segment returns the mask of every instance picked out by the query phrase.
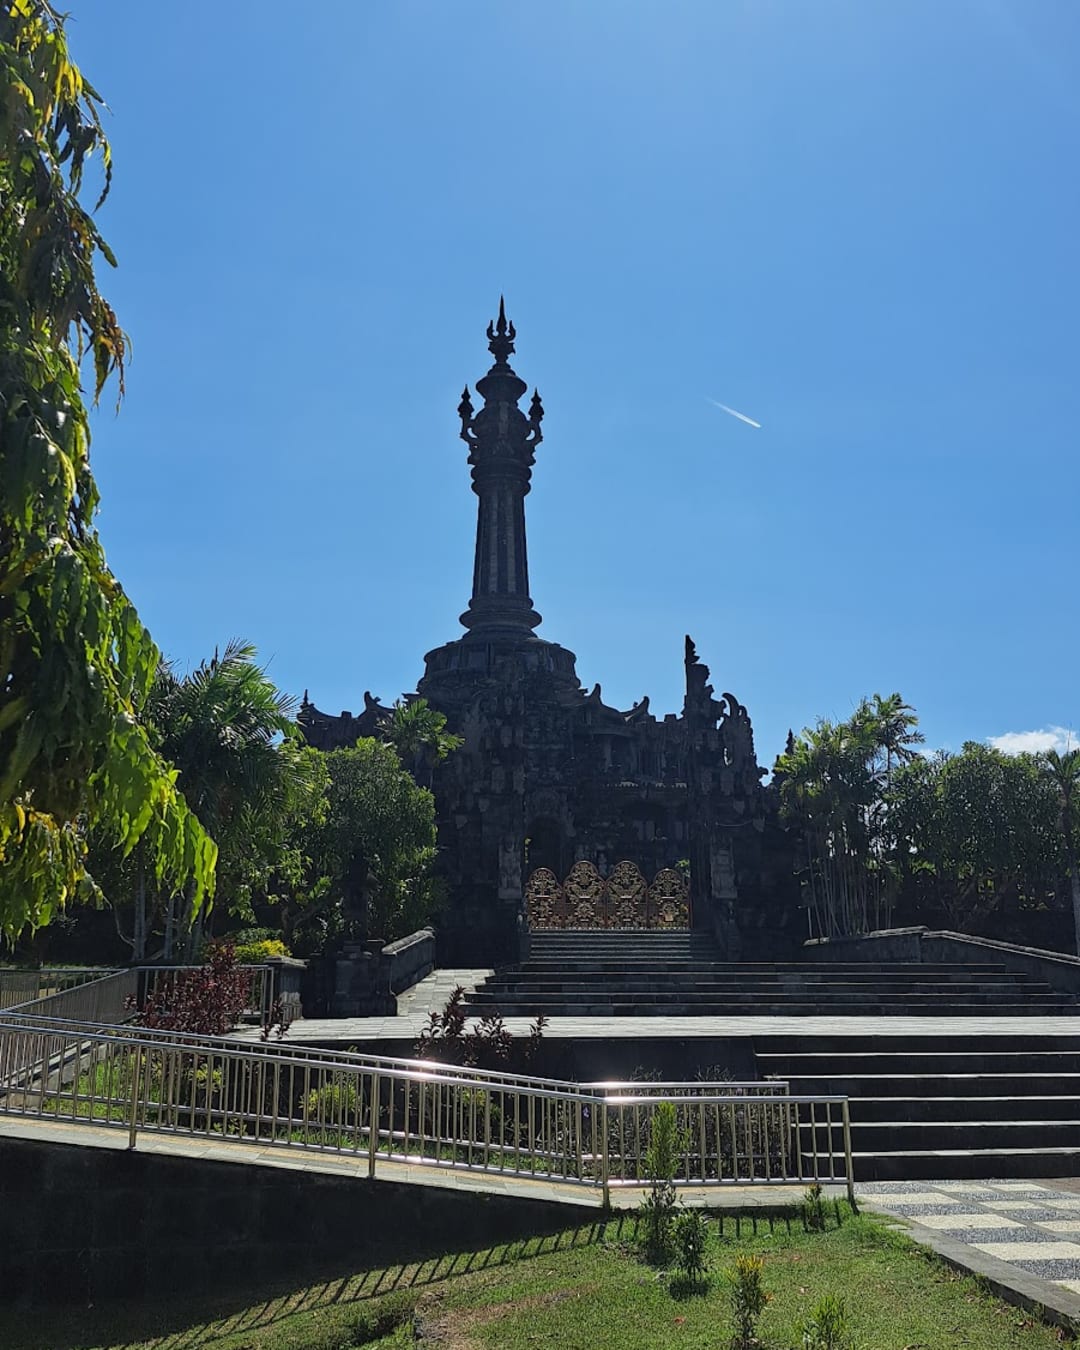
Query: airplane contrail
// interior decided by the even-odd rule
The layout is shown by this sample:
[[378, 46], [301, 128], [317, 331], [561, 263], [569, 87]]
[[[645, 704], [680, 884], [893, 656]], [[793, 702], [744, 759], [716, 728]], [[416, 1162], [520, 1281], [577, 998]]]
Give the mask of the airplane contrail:
[[714, 399], [707, 397], [707, 401], [728, 414], [757, 429], [761, 429], [762, 424], [742, 413]]

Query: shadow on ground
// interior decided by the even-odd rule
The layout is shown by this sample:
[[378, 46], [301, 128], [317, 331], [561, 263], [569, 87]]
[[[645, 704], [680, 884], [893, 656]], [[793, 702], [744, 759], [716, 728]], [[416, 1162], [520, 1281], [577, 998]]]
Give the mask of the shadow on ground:
[[574, 1247], [619, 1240], [634, 1229], [634, 1216], [620, 1214], [553, 1234], [455, 1254], [430, 1256], [420, 1236], [411, 1260], [400, 1237], [394, 1244], [400, 1259], [384, 1266], [360, 1271], [342, 1261], [319, 1262], [290, 1279], [260, 1279], [257, 1271], [227, 1294], [184, 1297], [179, 1290], [170, 1290], [166, 1299], [49, 1310], [0, 1309], [0, 1344], [7, 1350], [86, 1350], [150, 1344], [156, 1350], [191, 1350], [211, 1346], [227, 1337], [259, 1331], [295, 1314], [374, 1299], [398, 1290], [420, 1289], [478, 1271], [496, 1268]]

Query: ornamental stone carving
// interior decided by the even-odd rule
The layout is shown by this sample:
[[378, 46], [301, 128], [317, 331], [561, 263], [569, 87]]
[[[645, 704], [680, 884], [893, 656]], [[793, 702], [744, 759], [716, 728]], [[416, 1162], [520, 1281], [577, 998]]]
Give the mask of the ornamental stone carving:
[[549, 868], [537, 868], [528, 879], [525, 890], [526, 911], [530, 929], [534, 931], [557, 929], [585, 930], [608, 929], [688, 929], [690, 925], [689, 890], [687, 880], [674, 869], [661, 869], [650, 888], [640, 870], [633, 862], [624, 861], [617, 864], [605, 880], [590, 861], [578, 861], [573, 867], [561, 886]]

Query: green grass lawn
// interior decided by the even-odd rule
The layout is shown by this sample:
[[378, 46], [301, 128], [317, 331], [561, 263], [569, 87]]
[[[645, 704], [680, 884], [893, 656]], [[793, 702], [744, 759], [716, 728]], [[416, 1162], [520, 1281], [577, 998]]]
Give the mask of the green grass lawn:
[[287, 1293], [277, 1289], [230, 1300], [200, 1300], [195, 1289], [184, 1303], [172, 1302], [17, 1315], [0, 1311], [0, 1344], [8, 1350], [70, 1350], [74, 1347], [137, 1347], [142, 1350], [190, 1350], [209, 1345], [224, 1350], [344, 1350], [355, 1345], [440, 1347], [444, 1350], [537, 1350], [667, 1350], [667, 1346], [728, 1350], [732, 1330], [725, 1274], [739, 1252], [762, 1256], [771, 1300], [760, 1322], [761, 1345], [769, 1350], [798, 1350], [797, 1323], [825, 1293], [841, 1294], [847, 1305], [851, 1350], [1036, 1350], [1061, 1344], [1064, 1334], [987, 1295], [974, 1280], [960, 1277], [875, 1218], [851, 1217], [822, 1233], [806, 1233], [799, 1223], [740, 1220], [738, 1236], [729, 1214], [722, 1229], [713, 1221], [709, 1252], [712, 1275], [705, 1292], [686, 1293], [672, 1276], [643, 1264], [637, 1253], [632, 1217], [525, 1243], [313, 1284]]

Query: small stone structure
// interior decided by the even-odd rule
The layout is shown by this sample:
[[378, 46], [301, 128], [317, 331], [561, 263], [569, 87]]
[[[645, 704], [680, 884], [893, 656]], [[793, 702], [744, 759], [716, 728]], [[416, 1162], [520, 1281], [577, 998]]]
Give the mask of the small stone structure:
[[[694, 926], [714, 933], [728, 959], [777, 954], [787, 932], [796, 933], [791, 842], [779, 825], [776, 793], [762, 785], [749, 713], [731, 692], [717, 697], [689, 636], [685, 644], [686, 692], [682, 715], [654, 716], [647, 697], [625, 711], [605, 703], [599, 683], [588, 693], [579, 682], [574, 653], [534, 633], [541, 620], [530, 598], [524, 508], [545, 411], [535, 391], [525, 414], [518, 404], [528, 388], [509, 363], [517, 335], [502, 304], [487, 334], [493, 365], [475, 386], [484, 403], [477, 411], [467, 386], [457, 408], [478, 504], [472, 595], [461, 621], [467, 633], [428, 653], [418, 691], [465, 741], [434, 773], [440, 856], [451, 900], [440, 921], [441, 964], [501, 963], [519, 955], [526, 880], [542, 868], [562, 879], [581, 861], [604, 873], [625, 861], [649, 877], [689, 864], [689, 912]], [[310, 743], [328, 750], [376, 733], [388, 710], [366, 693], [363, 713], [329, 716], [304, 699], [300, 720]]]

